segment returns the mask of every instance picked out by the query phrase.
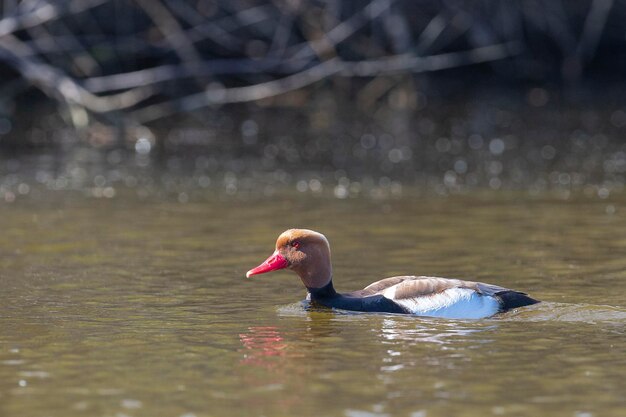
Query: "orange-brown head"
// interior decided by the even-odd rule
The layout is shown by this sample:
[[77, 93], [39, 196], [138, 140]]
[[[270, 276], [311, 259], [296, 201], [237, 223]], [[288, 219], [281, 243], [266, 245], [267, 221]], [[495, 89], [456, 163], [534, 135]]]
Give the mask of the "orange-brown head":
[[332, 275], [331, 257], [329, 243], [325, 236], [320, 233], [306, 229], [289, 229], [278, 237], [274, 253], [260, 265], [247, 272], [246, 277], [286, 268], [291, 269], [297, 273], [307, 288], [322, 288], [331, 281]]

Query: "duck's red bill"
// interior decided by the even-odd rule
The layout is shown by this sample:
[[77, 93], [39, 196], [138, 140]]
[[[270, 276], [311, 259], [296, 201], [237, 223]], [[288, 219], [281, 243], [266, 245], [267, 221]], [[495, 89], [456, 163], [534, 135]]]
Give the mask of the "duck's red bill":
[[246, 274], [247, 279], [252, 276], [286, 268], [288, 265], [288, 261], [276, 250], [271, 256], [266, 259], [263, 263], [256, 267], [250, 270]]

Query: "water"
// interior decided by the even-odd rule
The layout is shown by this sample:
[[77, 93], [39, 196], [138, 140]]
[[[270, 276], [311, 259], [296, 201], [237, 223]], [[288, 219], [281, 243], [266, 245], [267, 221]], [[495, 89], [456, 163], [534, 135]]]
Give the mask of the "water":
[[[390, 416], [622, 416], [626, 415], [626, 286], [626, 200], [618, 193], [605, 200], [580, 196], [564, 201], [554, 197], [530, 198], [526, 194], [492, 193], [447, 197], [408, 197], [376, 201], [365, 198], [339, 200], [278, 192], [273, 198], [209, 197], [200, 202], [143, 201], [118, 195], [111, 199], [55, 198], [38, 201], [23, 199], [1, 206], [0, 265], [0, 416], [342, 416], [353, 417]], [[457, 321], [378, 314], [353, 314], [303, 308], [304, 289], [295, 275], [283, 271], [246, 280], [243, 274], [271, 254], [276, 236], [287, 227], [306, 227], [321, 231], [331, 240], [337, 290], [355, 290], [386, 276], [409, 273], [476, 279], [528, 292], [544, 303], [484, 320]]]

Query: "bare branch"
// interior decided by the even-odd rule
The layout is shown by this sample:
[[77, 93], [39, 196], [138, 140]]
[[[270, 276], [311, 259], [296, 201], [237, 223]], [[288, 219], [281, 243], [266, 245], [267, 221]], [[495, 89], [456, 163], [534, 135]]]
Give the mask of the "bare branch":
[[0, 37], [1, 37], [19, 30], [37, 26], [49, 21], [57, 19], [67, 14], [76, 14], [105, 3], [108, 0], [83, 0], [66, 3], [62, 6], [48, 3], [40, 7], [29, 13], [21, 15], [6, 17], [0, 20]]
[[333, 58], [307, 70], [289, 76], [281, 79], [249, 86], [232, 88], [213, 88], [201, 93], [194, 94], [175, 100], [146, 107], [132, 113], [131, 117], [140, 123], [146, 123], [181, 112], [193, 111], [207, 106], [259, 100], [279, 95], [302, 88], [334, 75], [353, 77], [368, 77], [394, 74], [404, 72], [419, 72], [432, 71], [481, 63], [505, 58], [521, 51], [521, 47], [515, 43], [506, 43], [478, 48], [468, 51], [449, 53], [424, 57], [418, 57], [410, 55], [403, 55], [377, 60], [354, 62], [344, 62], [337, 58]]
[[[0, 44], [0, 59], [11, 65], [19, 71], [22, 77], [51, 97], [66, 102], [75, 104], [97, 113], [103, 113], [132, 107], [152, 95], [152, 88], [146, 87], [127, 91], [123, 93], [104, 97], [99, 97], [92, 94], [79, 85], [74, 80], [57, 69], [33, 57], [32, 51], [28, 51], [28, 47], [20, 41], [11, 35], [5, 35]], [[25, 52], [24, 55], [30, 55], [29, 59], [22, 56], [20, 52]]]
[[310, 69], [301, 72], [284, 78], [250, 86], [231, 88], [213, 88], [201, 93], [194, 94], [171, 102], [149, 106], [134, 112], [131, 117], [141, 123], [150, 122], [180, 112], [191, 111], [211, 105], [252, 101], [274, 96], [299, 89], [319, 81], [341, 70], [338, 59], [331, 59]]
[[327, 33], [320, 39], [293, 46], [289, 51], [289, 56], [293, 50], [293, 58], [298, 59], [306, 58], [316, 55], [323, 55], [331, 49], [351, 36], [358, 30], [372, 20], [378, 17], [393, 4], [396, 0], [372, 0], [364, 9], [339, 24]]
[[201, 60], [200, 54], [196, 50], [193, 43], [186, 35], [179, 23], [172, 15], [166, 7], [158, 0], [135, 0], [149, 17], [152, 19], [158, 29], [170, 44], [174, 52], [178, 54], [182, 61], [192, 62]]
[[582, 61], [587, 61], [591, 59], [595, 53], [599, 41], [606, 24], [609, 13], [613, 6], [613, 0], [593, 0], [590, 10], [585, 21], [584, 27], [577, 50], [577, 54]]

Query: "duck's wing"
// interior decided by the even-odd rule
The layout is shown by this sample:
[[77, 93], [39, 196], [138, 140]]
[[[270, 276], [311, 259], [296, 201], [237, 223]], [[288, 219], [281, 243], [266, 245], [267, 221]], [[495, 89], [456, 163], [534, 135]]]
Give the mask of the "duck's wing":
[[477, 283], [455, 279], [449, 279], [436, 277], [416, 276], [395, 276], [378, 281], [371, 284], [359, 291], [360, 295], [364, 296], [381, 294], [391, 299], [402, 299], [411, 298], [436, 294], [451, 288], [470, 288], [475, 290]]
[[412, 276], [394, 276], [377, 281], [369, 285], [362, 290], [358, 291], [362, 296], [366, 296], [380, 294], [387, 289], [405, 281], [415, 279], [418, 277]]
[[385, 290], [384, 295], [389, 298], [396, 300], [410, 299], [429, 296], [442, 293], [448, 290], [458, 288], [470, 289], [475, 291], [475, 287], [476, 283], [468, 281], [435, 277], [414, 277], [414, 279], [405, 280]]

